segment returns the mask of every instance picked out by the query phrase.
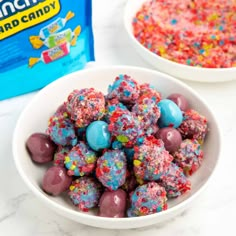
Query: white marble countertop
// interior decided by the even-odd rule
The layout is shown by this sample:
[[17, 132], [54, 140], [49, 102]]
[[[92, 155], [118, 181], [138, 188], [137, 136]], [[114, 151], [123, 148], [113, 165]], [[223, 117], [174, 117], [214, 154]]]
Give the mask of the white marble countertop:
[[[22, 110], [33, 97], [37, 93], [33, 93], [0, 102], [0, 185], [1, 189], [0, 196], [0, 235], [3, 236], [65, 236], [85, 236], [89, 235], [116, 236], [120, 235], [125, 236], [140, 236], [147, 235], [152, 236], [156, 235], [169, 236], [188, 236], [199, 235], [203, 236], [216, 235], [236, 235], [235, 225], [236, 213], [236, 190], [235, 186], [236, 174], [235, 168], [236, 164], [236, 158], [234, 155], [234, 151], [236, 127], [236, 108], [235, 104], [236, 96], [236, 81], [223, 84], [203, 84], [186, 82], [200, 93], [203, 98], [205, 98], [217, 116], [223, 131], [223, 139], [224, 143], [221, 162], [217, 172], [213, 180], [207, 189], [191, 207], [181, 215], [169, 222], [163, 224], [135, 230], [112, 230], [98, 229], [76, 223], [68, 220], [58, 215], [45, 207], [28, 189], [18, 174], [14, 164], [11, 147], [13, 131], [17, 120]], [[123, 10], [126, 0], [94, 0], [94, 28], [96, 55], [97, 62], [102, 65], [119, 64], [133, 65], [151, 68], [152, 67], [145, 63], [129, 45], [122, 24], [122, 16]]]

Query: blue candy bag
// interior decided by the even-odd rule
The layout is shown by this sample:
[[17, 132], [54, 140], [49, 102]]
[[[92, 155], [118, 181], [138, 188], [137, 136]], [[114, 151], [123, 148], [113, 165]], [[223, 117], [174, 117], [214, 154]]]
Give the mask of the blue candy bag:
[[39, 89], [62, 76], [81, 69], [85, 66], [87, 62], [94, 60], [94, 47], [92, 27], [92, 0], [80, 0], [78, 1], [66, 0], [0, 0], [0, 100], [22, 94]]

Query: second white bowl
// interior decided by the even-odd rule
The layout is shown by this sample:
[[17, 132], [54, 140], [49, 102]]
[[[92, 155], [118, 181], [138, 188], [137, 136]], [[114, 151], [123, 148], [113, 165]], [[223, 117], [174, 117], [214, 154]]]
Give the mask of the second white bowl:
[[127, 33], [130, 40], [130, 43], [140, 55], [144, 59], [158, 70], [164, 72], [177, 78], [187, 80], [201, 82], [225, 82], [230, 81], [236, 79], [236, 67], [232, 68], [205, 68], [195, 67], [177, 63], [166, 59], [155, 54], [146, 48], [134, 37], [133, 32], [132, 23], [133, 19], [138, 11], [141, 7], [143, 3], [148, 0], [131, 0], [127, 2], [124, 14], [124, 25]]

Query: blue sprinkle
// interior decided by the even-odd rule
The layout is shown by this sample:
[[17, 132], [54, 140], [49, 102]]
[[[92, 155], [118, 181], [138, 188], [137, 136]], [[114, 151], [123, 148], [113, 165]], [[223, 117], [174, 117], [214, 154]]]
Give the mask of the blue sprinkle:
[[109, 85], [108, 90], [109, 93], [118, 88], [119, 88], [120, 85], [123, 81], [124, 76], [123, 75], [119, 75], [119, 79], [114, 82], [113, 85]]
[[157, 207], [157, 212], [161, 212], [162, 211], [162, 207], [160, 206]]
[[187, 59], [186, 62], [189, 66], [191, 63], [191, 59]]
[[224, 40], [221, 40], [219, 43], [220, 46], [223, 46], [224, 44]]
[[152, 45], [151, 43], [148, 43], [148, 47], [147, 45], [148, 49], [151, 49]]
[[195, 154], [198, 155], [199, 155], [200, 151], [198, 148], [196, 151], [195, 149]]
[[197, 14], [198, 19], [201, 20], [202, 20], [202, 16], [199, 14]]
[[142, 137], [138, 138], [137, 141], [138, 145], [139, 145], [143, 144], [144, 138]]
[[211, 39], [216, 39], [216, 36], [215, 35], [211, 35]]
[[193, 46], [198, 48], [200, 45], [200, 43], [196, 42], [193, 44], [195, 45]]
[[122, 143], [118, 141], [114, 141], [112, 144], [112, 148], [115, 149], [121, 149], [122, 147]]
[[149, 16], [147, 15], [145, 15], [144, 19], [147, 20], [149, 19]]
[[202, 54], [206, 51], [204, 49], [200, 49], [199, 52], [201, 54]]
[[129, 92], [131, 91], [126, 91], [128, 90], [124, 91], [124, 95], [128, 97], [128, 95], [129, 97], [131, 93]]
[[133, 81], [129, 81], [130, 86], [133, 88], [135, 87], [135, 85]]
[[220, 32], [221, 31], [225, 30], [224, 29], [224, 28], [221, 24], [219, 27]]
[[111, 93], [113, 89], [113, 87], [114, 86], [110, 85], [108, 87], [108, 93]]
[[116, 106], [111, 106], [107, 109], [109, 109], [109, 112], [115, 111]]
[[76, 176], [80, 176], [79, 170], [76, 168], [74, 171], [74, 175]]
[[120, 79], [124, 79], [124, 75], [122, 74], [120, 74], [119, 77]]
[[79, 96], [79, 100], [82, 101], [84, 100], [84, 96]]
[[174, 25], [178, 22], [177, 21], [176, 19], [172, 19], [171, 22], [172, 25]]

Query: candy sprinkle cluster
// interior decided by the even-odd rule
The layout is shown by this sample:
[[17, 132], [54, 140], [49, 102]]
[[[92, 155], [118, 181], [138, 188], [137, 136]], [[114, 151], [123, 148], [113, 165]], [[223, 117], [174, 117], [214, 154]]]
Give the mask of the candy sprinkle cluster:
[[[42, 135], [37, 136], [41, 147], [47, 148], [51, 142], [52, 147], [44, 152], [48, 155], [44, 163], [54, 159], [54, 166], [45, 173], [44, 179], [43, 190], [49, 194], [58, 195], [67, 189], [68, 196], [72, 202], [79, 210], [88, 211], [92, 208], [99, 207], [98, 216], [117, 217], [137, 217], [156, 213], [168, 209], [168, 199], [175, 198], [180, 196], [191, 189], [191, 183], [188, 177], [196, 172], [201, 166], [204, 154], [202, 149], [208, 130], [207, 119], [189, 106], [186, 98], [180, 94], [173, 94], [179, 98], [175, 102], [170, 99], [162, 98], [161, 93], [149, 84], [140, 84], [129, 75], [119, 75], [108, 89], [108, 94], [104, 94], [92, 88], [88, 88], [72, 91], [64, 102], [49, 119], [47, 130], [47, 145], [42, 145]], [[38, 151], [32, 143], [28, 142], [28, 148], [32, 146], [31, 153], [38, 156]], [[165, 127], [158, 126], [161, 118], [164, 124], [170, 124]], [[183, 102], [185, 109], [181, 111]], [[32, 139], [35, 143], [35, 134]]]
[[140, 9], [133, 20], [133, 33], [136, 39], [145, 47], [157, 55], [175, 62], [192, 66], [211, 68], [227, 68], [236, 66], [236, 0], [183, 0], [179, 1], [171, 0], [148, 0]]

